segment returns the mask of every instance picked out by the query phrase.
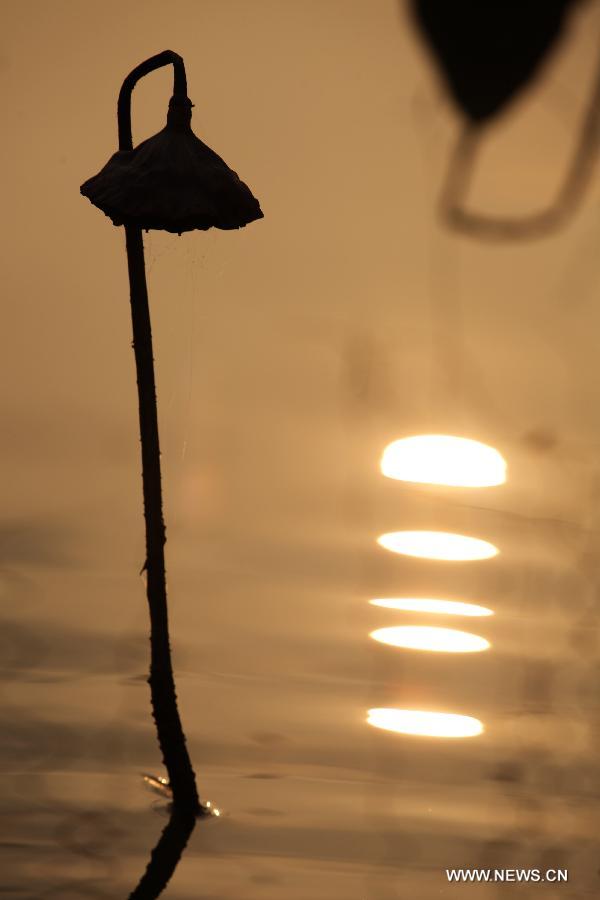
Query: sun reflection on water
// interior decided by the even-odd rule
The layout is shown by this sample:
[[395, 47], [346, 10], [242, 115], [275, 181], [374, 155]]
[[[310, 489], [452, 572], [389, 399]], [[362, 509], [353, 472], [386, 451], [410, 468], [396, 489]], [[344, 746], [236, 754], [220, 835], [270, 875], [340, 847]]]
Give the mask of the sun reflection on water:
[[383, 534], [377, 540], [379, 545], [395, 553], [423, 558], [452, 561], [459, 561], [480, 560], [490, 558], [498, 554], [498, 549], [492, 544], [481, 539], [452, 533], [433, 531], [400, 531]]
[[494, 614], [493, 610], [479, 605], [464, 602], [427, 598], [384, 598], [369, 600], [370, 605], [398, 610], [420, 612], [434, 614], [453, 615], [473, 617], [490, 616]]
[[444, 738], [456, 738], [480, 735], [484, 730], [483, 722], [473, 717], [456, 714], [407, 709], [375, 708], [368, 711], [367, 723], [378, 728], [404, 734]]
[[415, 649], [439, 652], [462, 653], [479, 652], [490, 648], [490, 642], [484, 638], [477, 635], [462, 631], [443, 627], [417, 626], [396, 626], [380, 628], [370, 633], [370, 637], [379, 642], [402, 648]]
[[498, 451], [476, 440], [446, 435], [430, 434], [409, 437], [394, 441], [385, 448], [380, 465], [382, 473], [387, 477], [398, 480], [461, 487], [483, 487], [500, 485], [506, 481], [506, 462]]

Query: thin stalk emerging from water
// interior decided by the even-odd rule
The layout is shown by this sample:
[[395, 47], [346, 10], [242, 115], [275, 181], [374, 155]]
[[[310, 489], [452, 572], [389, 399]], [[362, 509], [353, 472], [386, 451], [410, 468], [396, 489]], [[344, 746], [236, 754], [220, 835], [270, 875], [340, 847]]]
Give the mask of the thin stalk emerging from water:
[[142, 461], [144, 512], [146, 527], [146, 556], [147, 590], [151, 627], [151, 664], [149, 680], [153, 713], [160, 747], [172, 790], [174, 808], [186, 815], [195, 817], [201, 810], [195, 778], [178, 710], [170, 650], [166, 587], [164, 548], [166, 537], [162, 506], [160, 455], [151, 327], [145, 271], [142, 230], [133, 226], [125, 226], [130, 287], [133, 341], [136, 364]]

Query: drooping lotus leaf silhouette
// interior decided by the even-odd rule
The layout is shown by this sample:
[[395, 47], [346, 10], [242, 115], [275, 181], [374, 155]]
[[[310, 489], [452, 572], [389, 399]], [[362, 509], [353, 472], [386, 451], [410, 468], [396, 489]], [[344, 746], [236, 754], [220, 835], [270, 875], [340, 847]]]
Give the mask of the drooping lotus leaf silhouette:
[[[133, 896], [156, 896], [157, 885], [166, 883], [197, 816], [211, 814], [210, 806], [201, 804], [178, 710], [170, 652], [164, 550], [166, 535], [163, 516], [158, 427], [150, 315], [146, 282], [142, 229], [156, 229], [179, 233], [210, 228], [233, 229], [242, 227], [264, 215], [250, 190], [214, 151], [197, 138], [191, 130], [191, 110], [183, 58], [169, 50], [140, 63], [125, 79], [118, 98], [119, 149], [97, 175], [84, 182], [80, 192], [112, 219], [114, 225], [125, 225], [135, 359], [137, 375], [146, 543], [147, 592], [151, 627], [151, 661], [149, 683], [158, 738], [173, 800], [173, 812], [181, 825], [166, 830], [153, 855], [153, 862]], [[139, 78], [164, 65], [174, 65], [174, 87], [165, 128], [133, 149], [131, 132], [131, 94]]]
[[128, 225], [177, 233], [198, 229], [205, 230], [214, 227], [227, 230], [240, 228], [263, 216], [259, 204], [249, 189], [223, 159], [196, 136], [191, 127], [191, 112], [193, 104], [186, 96], [176, 94], [170, 99], [166, 126], [157, 134], [140, 143], [135, 149], [121, 150], [114, 154], [100, 172], [83, 184], [80, 191], [118, 225]]
[[[132, 88], [141, 75], [131, 78], [141, 70], [144, 75], [148, 69], [145, 63], [137, 67], [125, 81], [119, 97], [119, 149], [99, 172], [81, 186], [81, 193], [113, 220], [113, 225], [127, 225], [176, 233], [213, 228], [232, 229], [241, 227], [263, 217], [260, 205], [248, 187], [217, 153], [195, 136], [191, 124], [193, 102], [188, 98], [183, 60], [173, 53], [175, 81], [167, 115], [167, 123], [163, 129], [134, 148], [132, 144], [130, 102]], [[154, 60], [162, 58], [164, 54], [159, 54]]]

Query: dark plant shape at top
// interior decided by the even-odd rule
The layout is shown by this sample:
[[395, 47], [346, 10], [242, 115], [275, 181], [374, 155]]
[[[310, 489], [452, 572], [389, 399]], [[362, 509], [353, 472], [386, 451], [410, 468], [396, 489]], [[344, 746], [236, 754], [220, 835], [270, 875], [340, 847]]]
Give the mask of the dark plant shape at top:
[[411, 5], [414, 18], [429, 47], [455, 101], [466, 117], [473, 122], [481, 123], [497, 115], [532, 79], [563, 30], [569, 9], [582, 0], [412, 0]]
[[585, 0], [439, 0], [410, 0], [413, 17], [431, 51], [447, 86], [463, 117], [463, 126], [449, 161], [439, 203], [441, 217], [451, 228], [477, 238], [502, 241], [540, 238], [554, 232], [567, 222], [579, 205], [591, 178], [600, 141], [600, 58], [589, 101], [586, 107], [573, 153], [552, 202], [538, 211], [522, 215], [500, 216], [470, 209], [467, 198], [481, 140], [486, 128], [537, 75], [552, 49], [565, 31], [570, 11]]
[[173, 96], [170, 100], [165, 128], [132, 148], [130, 115], [126, 112], [131, 91], [124, 84], [119, 101], [121, 120], [119, 127], [120, 148], [99, 172], [81, 186], [81, 193], [111, 218], [114, 224], [179, 233], [195, 230], [206, 230], [212, 227], [229, 230], [240, 228], [263, 216], [260, 205], [247, 186], [219, 155], [199, 139], [191, 129], [192, 103], [186, 95], [185, 76], [181, 76], [179, 84], [176, 77]]

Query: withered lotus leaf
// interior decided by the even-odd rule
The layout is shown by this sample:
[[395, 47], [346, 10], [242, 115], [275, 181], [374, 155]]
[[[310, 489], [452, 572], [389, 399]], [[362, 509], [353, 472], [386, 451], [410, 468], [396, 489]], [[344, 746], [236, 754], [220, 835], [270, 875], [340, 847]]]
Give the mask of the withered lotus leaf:
[[259, 203], [247, 186], [222, 158], [196, 136], [191, 127], [191, 101], [186, 97], [173, 96], [170, 100], [166, 126], [160, 132], [144, 141], [132, 150], [117, 151], [98, 174], [87, 180], [81, 187], [81, 193], [110, 218], [115, 226], [128, 225], [176, 233], [181, 233], [197, 229], [204, 230], [214, 227], [227, 230], [240, 228], [263, 216]]

